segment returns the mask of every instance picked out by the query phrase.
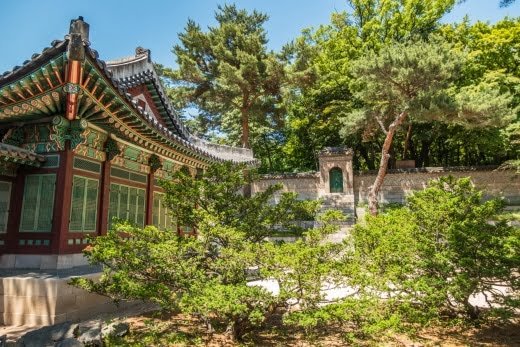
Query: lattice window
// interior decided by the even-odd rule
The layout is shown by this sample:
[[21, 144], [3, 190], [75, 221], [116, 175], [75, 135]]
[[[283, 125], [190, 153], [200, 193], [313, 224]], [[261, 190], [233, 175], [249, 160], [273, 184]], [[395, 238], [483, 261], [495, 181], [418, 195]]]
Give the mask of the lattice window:
[[152, 217], [153, 225], [160, 229], [171, 230], [175, 231], [177, 227], [175, 222], [172, 217], [171, 210], [164, 205], [164, 194], [155, 192], [154, 194], [153, 207], [153, 215]]
[[126, 220], [138, 226], [142, 227], [144, 226], [145, 212], [145, 200], [146, 195], [144, 189], [137, 188], [118, 184], [111, 184], [110, 188], [109, 219], [109, 224], [110, 226], [114, 218]]
[[46, 161], [43, 163], [41, 167], [44, 168], [55, 168], [59, 167], [60, 160], [60, 156], [58, 155], [48, 155], [44, 157], [46, 157]]
[[98, 193], [99, 181], [96, 179], [92, 179], [80, 176], [74, 176], [73, 179], [71, 212], [69, 223], [69, 231], [82, 232], [91, 232], [96, 231], [98, 200]]
[[111, 176], [128, 180], [141, 183], [147, 183], [147, 176], [145, 175], [140, 174], [132, 172], [115, 167], [114, 166], [111, 170]]
[[180, 230], [183, 234], [190, 234], [195, 230], [192, 227], [188, 226], [182, 226], [181, 225]]
[[52, 221], [54, 202], [56, 174], [38, 174], [36, 175], [27, 175], [25, 182], [22, 211], [22, 216], [20, 226], [20, 231], [25, 232], [50, 232], [52, 227]]
[[97, 162], [92, 161], [83, 159], [75, 156], [73, 166], [76, 169], [87, 171], [91, 172], [98, 173], [101, 171], [101, 164]]
[[7, 228], [7, 224], [9, 212], [10, 199], [11, 191], [11, 182], [0, 181], [0, 233], [5, 233]]

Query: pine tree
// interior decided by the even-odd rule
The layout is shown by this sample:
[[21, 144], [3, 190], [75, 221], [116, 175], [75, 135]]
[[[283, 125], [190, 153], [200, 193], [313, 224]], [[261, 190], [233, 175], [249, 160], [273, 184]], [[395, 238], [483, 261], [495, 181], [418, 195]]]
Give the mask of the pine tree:
[[458, 53], [445, 43], [433, 40], [429, 42], [401, 43], [385, 47], [378, 53], [371, 52], [353, 62], [351, 70], [354, 77], [352, 84], [353, 95], [362, 107], [355, 109], [343, 118], [344, 125], [343, 132], [345, 136], [368, 123], [374, 123], [383, 133], [385, 138], [381, 150], [381, 158], [377, 176], [369, 192], [369, 209], [372, 215], [377, 214], [377, 197], [387, 171], [391, 148], [396, 132], [405, 120], [412, 120], [416, 122], [437, 121], [460, 125], [467, 128], [484, 127], [497, 127], [506, 125], [512, 121], [516, 111], [510, 107], [512, 99], [511, 93], [501, 91], [498, 83], [492, 74], [488, 74], [480, 80], [467, 86], [459, 87], [456, 82], [463, 65], [465, 56]]
[[219, 6], [215, 16], [218, 24], [203, 31], [200, 26], [190, 19], [183, 33], [179, 34], [181, 43], [173, 48], [179, 67], [176, 71], [165, 71], [166, 76], [171, 79], [173, 88], [171, 93], [174, 100], [186, 100], [182, 107], [198, 107], [199, 113], [196, 121], [202, 133], [214, 130], [227, 135], [231, 145], [239, 141], [243, 147], [250, 148], [251, 142], [252, 124], [262, 126], [278, 124], [280, 113], [276, 106], [280, 96], [280, 90], [284, 75], [283, 65], [279, 61], [274, 53], [268, 51], [266, 33], [263, 25], [268, 19], [268, 15], [255, 11], [249, 13], [245, 10], [237, 9], [235, 5]]

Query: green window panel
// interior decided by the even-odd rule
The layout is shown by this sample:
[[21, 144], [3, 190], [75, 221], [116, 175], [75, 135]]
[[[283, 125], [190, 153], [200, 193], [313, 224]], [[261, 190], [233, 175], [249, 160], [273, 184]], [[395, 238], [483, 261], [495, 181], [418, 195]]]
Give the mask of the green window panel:
[[51, 232], [54, 202], [56, 174], [42, 174], [40, 175], [30, 175], [26, 176], [24, 191], [22, 211], [22, 216], [20, 226], [20, 231], [25, 232]]
[[86, 192], [85, 217], [84, 228], [86, 230], [96, 230], [97, 219], [98, 201], [98, 181], [90, 179], [87, 181]]
[[137, 189], [137, 201], [136, 220], [136, 224], [142, 226], [144, 226], [145, 222], [145, 190], [141, 189]]
[[118, 218], [126, 220], [128, 220], [128, 212], [129, 192], [129, 187], [127, 186], [120, 186], [119, 201], [118, 214], [119, 212]]
[[167, 208], [164, 204], [164, 194], [160, 193], [154, 193], [153, 208], [153, 215], [152, 217], [153, 225], [160, 229], [171, 230], [176, 230], [176, 224], [172, 217], [171, 210]]
[[98, 179], [92, 179], [80, 176], [73, 176], [72, 198], [71, 211], [69, 226], [69, 231], [82, 232], [91, 232], [96, 231], [98, 194]]
[[137, 190], [136, 188], [130, 188], [129, 191], [128, 212], [128, 217], [127, 217], [129, 221], [136, 221], [138, 201]]
[[0, 233], [5, 233], [7, 228], [7, 224], [9, 212], [10, 197], [11, 191], [11, 182], [0, 181]]
[[111, 184], [110, 188], [109, 225], [110, 226], [114, 218], [126, 220], [138, 226], [144, 226], [145, 212], [145, 200], [146, 193], [144, 189], [136, 188], [118, 184]]
[[152, 224], [157, 227], [159, 228], [160, 227], [159, 222], [159, 217], [161, 206], [161, 200], [162, 194], [156, 193], [154, 193], [153, 201], [152, 214]]
[[119, 186], [115, 184], [111, 184], [110, 186], [109, 205], [109, 224], [110, 226], [112, 222], [115, 217], [116, 219], [119, 214], [118, 212], [119, 202]]

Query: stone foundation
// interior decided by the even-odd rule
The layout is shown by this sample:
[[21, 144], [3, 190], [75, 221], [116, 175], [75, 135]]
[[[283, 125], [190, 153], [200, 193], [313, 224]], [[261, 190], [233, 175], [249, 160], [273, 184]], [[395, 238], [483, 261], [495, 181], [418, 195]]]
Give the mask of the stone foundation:
[[87, 259], [81, 254], [51, 255], [3, 254], [5, 255], [0, 255], [0, 269], [34, 269], [43, 270], [66, 269], [88, 265]]
[[[92, 318], [103, 313], [113, 312], [122, 308], [112, 303], [111, 299], [98, 295], [89, 293], [81, 289], [68, 285], [68, 281], [76, 275], [66, 274], [55, 274], [40, 272], [7, 275], [0, 278], [0, 324], [7, 325], [49, 325], [69, 321], [78, 321]], [[89, 278], [99, 278], [100, 272], [85, 274], [79, 268], [69, 272]]]

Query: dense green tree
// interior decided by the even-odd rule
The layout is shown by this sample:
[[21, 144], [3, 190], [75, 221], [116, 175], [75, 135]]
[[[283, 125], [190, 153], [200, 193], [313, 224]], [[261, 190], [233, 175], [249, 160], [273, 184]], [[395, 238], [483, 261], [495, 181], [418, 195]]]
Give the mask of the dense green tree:
[[[369, 216], [365, 224], [356, 225], [352, 239], [346, 239], [344, 243], [331, 243], [327, 236], [337, 231], [337, 221], [342, 219], [337, 211], [328, 211], [319, 216], [315, 227], [304, 231], [295, 243], [274, 243], [258, 237], [263, 233], [249, 228], [262, 215], [274, 223], [259, 225], [264, 231], [269, 224], [272, 231], [278, 232], [303, 217], [298, 211], [315, 214], [319, 206], [310, 202], [297, 202], [290, 196], [279, 198], [281, 206], [276, 208], [266, 203], [265, 194], [258, 199], [242, 197], [236, 188], [244, 168], [218, 165], [209, 169], [201, 179], [179, 172], [174, 183], [165, 186], [168, 205], [179, 218], [178, 223], [193, 223], [197, 228], [197, 236], [186, 237], [150, 226], [139, 228], [126, 224], [118, 224], [104, 236], [96, 237], [84, 252], [91, 263], [104, 266], [101, 277], [95, 281], [90, 278], [73, 278], [72, 284], [117, 300], [145, 300], [154, 302], [164, 310], [188, 314], [204, 323], [209, 331], [227, 331], [239, 340], [275, 313], [283, 313], [283, 324], [297, 325], [308, 330], [328, 324], [336, 323], [354, 327], [356, 337], [371, 336], [399, 326], [405, 321], [424, 322], [441, 317], [446, 313], [462, 313], [473, 318], [480, 313], [467, 300], [472, 294], [492, 291], [494, 302], [503, 305], [495, 311], [506, 314], [517, 305], [516, 292], [496, 292], [495, 285], [504, 283], [518, 290], [519, 232], [496, 217], [504, 205], [498, 200], [482, 202], [482, 194], [473, 188], [468, 179], [459, 180], [445, 179], [430, 184], [429, 188], [410, 197], [407, 207], [385, 212], [376, 217]], [[323, 289], [349, 286], [353, 295], [346, 297], [331, 297]], [[266, 282], [278, 284], [278, 288], [267, 290], [264, 286]], [[197, 195], [196, 199], [181, 202], [189, 195]], [[269, 190], [269, 200], [274, 199], [275, 190]], [[180, 194], [177, 199], [170, 194]]]
[[219, 6], [215, 16], [218, 25], [210, 27], [205, 31], [192, 20], [188, 21], [184, 32], [179, 34], [180, 44], [173, 48], [179, 68], [173, 71], [165, 69], [164, 74], [169, 80], [171, 98], [182, 101], [179, 107], [195, 107], [199, 110], [195, 121], [203, 135], [211, 130], [227, 135], [227, 142], [233, 144], [239, 143], [248, 149], [251, 145], [251, 137], [257, 136], [254, 131], [258, 127], [266, 126], [272, 128], [279, 126], [282, 119], [279, 107], [280, 90], [284, 75], [283, 67], [275, 55], [266, 49], [267, 39], [263, 25], [269, 17], [265, 14], [255, 11], [251, 13], [239, 9], [234, 5]]
[[[365, 224], [356, 225], [353, 233], [355, 262], [359, 267], [356, 272], [359, 276], [353, 278], [368, 296], [378, 296], [385, 292], [397, 302], [404, 315], [414, 320], [429, 320], [447, 316], [455, 317], [459, 315], [475, 320], [486, 314], [470, 301], [472, 296], [480, 294], [485, 301], [494, 302], [487, 314], [511, 314], [519, 304], [518, 292], [520, 279], [516, 270], [520, 264], [519, 228], [510, 226], [498, 216], [505, 206], [501, 199], [483, 200], [482, 192], [477, 191], [468, 178], [456, 180], [452, 176], [430, 182], [425, 190], [416, 192], [409, 197], [405, 207], [387, 211], [376, 217], [368, 216]], [[510, 291], [501, 290], [499, 286], [508, 286]]]
[[[252, 182], [254, 176], [245, 177], [242, 171], [247, 168], [243, 165], [237, 166], [231, 163], [210, 166], [202, 177], [195, 179], [188, 174], [178, 173], [174, 181], [162, 181], [162, 186], [166, 193], [165, 203], [170, 209], [178, 224], [198, 228], [200, 223], [210, 217], [221, 225], [241, 230], [247, 239], [254, 242], [262, 241], [277, 226], [295, 233], [302, 232], [298, 225], [292, 224], [296, 220], [314, 220], [319, 203], [315, 201], [298, 200], [295, 192], [280, 194], [281, 185], [273, 185], [264, 191], [251, 196], [236, 193], [242, 191], [243, 187]], [[277, 204], [269, 204], [275, 193], [279, 196]]]
[[440, 41], [430, 42], [419, 41], [402, 44], [396, 44], [382, 48], [379, 53], [370, 52], [352, 63], [351, 72], [353, 76], [352, 88], [355, 98], [360, 101], [360, 107], [354, 109], [343, 117], [344, 126], [343, 131], [347, 134], [370, 123], [378, 125], [385, 137], [381, 150], [381, 156], [378, 173], [369, 193], [369, 211], [376, 215], [378, 203], [377, 197], [387, 171], [394, 135], [406, 119], [422, 122], [435, 120], [448, 122], [466, 127], [495, 127], [507, 124], [515, 117], [514, 111], [510, 107], [512, 99], [510, 94], [499, 89], [493, 76], [486, 75], [480, 83], [458, 88], [455, 82], [462, 67], [465, 57], [457, 53], [448, 45]]
[[[338, 228], [332, 223], [342, 217], [336, 212], [326, 213], [317, 228], [308, 230], [299, 225], [298, 221], [315, 219], [319, 206], [317, 201], [298, 201], [293, 193], [279, 194], [280, 187], [276, 186], [252, 197], [243, 196], [240, 191], [250, 178], [243, 176], [243, 166], [224, 164], [211, 166], [202, 177], [195, 178], [179, 170], [172, 182], [162, 182], [166, 195], [166, 204], [179, 224], [196, 227], [197, 237], [179, 236], [176, 232], [159, 230], [152, 226], [139, 228], [126, 224], [119, 224], [105, 236], [97, 237], [84, 252], [91, 263], [103, 266], [103, 272], [98, 282], [85, 278], [74, 278], [73, 284], [117, 300], [137, 299], [148, 300], [158, 304], [166, 311], [181, 311], [203, 321], [210, 331], [222, 326], [238, 340], [252, 328], [259, 325], [278, 308], [288, 308], [295, 297], [301, 305], [315, 307], [322, 298], [320, 281], [331, 277], [331, 269], [339, 267], [338, 253], [342, 247], [326, 241], [326, 236]], [[275, 232], [291, 232], [303, 235], [302, 240], [294, 244], [278, 244], [267, 241], [265, 237]], [[270, 280], [275, 278], [281, 289], [279, 294], [268, 291], [260, 285], [248, 283], [254, 280]], [[279, 200], [277, 205], [269, 204], [274, 199]]]
[[[444, 25], [439, 31], [441, 35], [454, 45], [455, 49], [468, 52], [467, 65], [464, 70], [462, 79], [465, 84], [475, 83], [486, 74], [492, 76], [500, 89], [513, 95], [511, 106], [517, 108], [520, 104], [520, 58], [518, 54], [520, 47], [520, 19], [510, 19], [506, 18], [492, 25], [487, 23], [479, 22], [470, 25], [468, 18], [458, 24]], [[501, 151], [508, 159], [517, 158], [520, 153], [518, 142], [520, 135], [520, 112], [517, 112], [517, 116], [509, 126], [501, 130], [500, 136], [494, 136], [496, 140], [494, 144], [499, 144], [503, 147]]]
[[500, 2], [500, 6], [502, 7], [506, 7], [514, 3], [516, 1], [514, 0], [501, 0]]
[[374, 128], [369, 125], [355, 134], [343, 138], [339, 135], [340, 119], [354, 107], [350, 85], [352, 78], [349, 69], [352, 62], [367, 51], [376, 51], [385, 45], [394, 41], [401, 42], [426, 37], [440, 26], [439, 19], [454, 7], [456, 0], [433, 0], [429, 1], [409, 0], [375, 1], [363, 0], [347, 1], [350, 10], [332, 15], [330, 24], [321, 26], [316, 31], [307, 30], [284, 49], [284, 55], [289, 64], [288, 71], [289, 79], [292, 83], [290, 96], [284, 95], [288, 102], [287, 143], [283, 150], [293, 159], [287, 165], [296, 169], [315, 169], [315, 153], [325, 146], [349, 145], [355, 149], [355, 164], [360, 168], [375, 169], [374, 141], [380, 141]]

